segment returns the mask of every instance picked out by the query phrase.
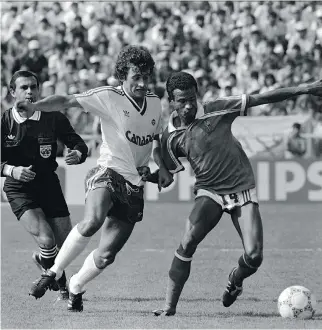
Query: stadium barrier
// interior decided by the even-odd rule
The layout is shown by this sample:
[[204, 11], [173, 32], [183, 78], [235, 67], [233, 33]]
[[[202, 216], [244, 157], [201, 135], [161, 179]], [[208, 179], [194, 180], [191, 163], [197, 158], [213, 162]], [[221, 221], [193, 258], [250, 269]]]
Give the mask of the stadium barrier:
[[[305, 159], [297, 160], [283, 160], [251, 159], [257, 183], [258, 198], [261, 203], [322, 203], [322, 160], [311, 160]], [[59, 166], [57, 172], [60, 179], [67, 202], [71, 205], [83, 205], [85, 196], [84, 191], [84, 179], [89, 169], [96, 165], [96, 158], [90, 158], [83, 164], [75, 166], [67, 166], [62, 158], [58, 158]], [[145, 190], [146, 197], [146, 201], [151, 202], [192, 202], [194, 197], [193, 191], [194, 179], [191, 168], [187, 162], [183, 161], [186, 170], [176, 175], [174, 184], [159, 193], [156, 185], [148, 183]], [[156, 165], [152, 161], [150, 165], [152, 171], [156, 169]], [[2, 189], [2, 201], [6, 201], [5, 195]]]

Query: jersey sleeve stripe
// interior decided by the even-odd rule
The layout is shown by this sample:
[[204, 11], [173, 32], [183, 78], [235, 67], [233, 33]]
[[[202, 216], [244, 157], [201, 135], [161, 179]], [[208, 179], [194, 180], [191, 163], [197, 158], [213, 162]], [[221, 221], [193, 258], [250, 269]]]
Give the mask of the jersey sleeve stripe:
[[215, 116], [220, 116], [225, 115], [231, 113], [239, 112], [241, 111], [239, 107], [238, 109], [231, 109], [227, 110], [215, 111], [205, 115], [201, 116], [200, 119], [203, 119]]
[[173, 152], [171, 147], [171, 143], [175, 135], [175, 133], [174, 133], [170, 135], [167, 141], [167, 150], [173, 162], [176, 166], [176, 168], [168, 171], [172, 174], [174, 174], [184, 169], [184, 167], [181, 162], [177, 159]]
[[74, 94], [75, 97], [83, 97], [90, 96], [96, 93], [104, 91], [112, 91], [120, 95], [124, 95], [124, 93], [122, 91], [115, 88], [111, 86], [102, 86], [104, 87], [100, 87], [92, 89], [91, 89], [82, 93]]
[[248, 95], [244, 94], [242, 96], [242, 104], [241, 108], [240, 113], [241, 116], [245, 116], [247, 115], [248, 99]]

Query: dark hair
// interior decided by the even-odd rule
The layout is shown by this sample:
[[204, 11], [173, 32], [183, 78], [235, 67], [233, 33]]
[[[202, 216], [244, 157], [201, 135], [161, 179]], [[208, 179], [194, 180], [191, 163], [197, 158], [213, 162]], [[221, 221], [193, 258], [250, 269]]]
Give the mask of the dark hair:
[[33, 77], [36, 79], [37, 83], [37, 87], [39, 88], [39, 80], [36, 74], [30, 71], [20, 70], [14, 73], [10, 81], [9, 86], [10, 90], [15, 90], [16, 88], [16, 83], [15, 83], [18, 78], [23, 77], [27, 78], [28, 77]]
[[194, 87], [196, 88], [196, 92], [198, 90], [197, 83], [195, 79], [191, 74], [184, 72], [180, 71], [182, 72], [177, 72], [170, 75], [166, 82], [166, 89], [168, 94], [169, 100], [170, 101], [174, 99], [173, 92], [175, 89], [184, 90]]
[[131, 65], [138, 67], [141, 70], [150, 70], [151, 74], [154, 68], [155, 63], [148, 49], [142, 46], [128, 45], [123, 48], [120, 52], [117, 59], [115, 67], [115, 75], [121, 82], [126, 80], [129, 70]]
[[292, 126], [292, 127], [297, 129], [300, 130], [301, 128], [301, 124], [299, 123], [294, 123]]

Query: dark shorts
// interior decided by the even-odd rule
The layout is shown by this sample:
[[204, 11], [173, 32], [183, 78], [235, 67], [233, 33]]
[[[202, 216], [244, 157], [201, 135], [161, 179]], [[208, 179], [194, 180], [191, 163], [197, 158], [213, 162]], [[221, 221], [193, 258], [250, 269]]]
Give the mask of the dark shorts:
[[29, 183], [25, 183], [7, 177], [3, 189], [6, 194], [9, 203], [13, 212], [19, 221], [19, 218], [28, 210], [37, 208], [41, 208], [46, 216], [47, 218], [65, 217], [70, 215], [61, 187], [60, 182], [56, 173], [51, 173], [45, 176], [39, 176]]
[[123, 221], [134, 223], [142, 221], [143, 217], [144, 201], [144, 191], [143, 187], [139, 187], [132, 184], [114, 170], [100, 166], [97, 166], [89, 171], [85, 179], [85, 193], [87, 197], [89, 191], [99, 188], [106, 188], [111, 194], [113, 205], [107, 216], [113, 216]]

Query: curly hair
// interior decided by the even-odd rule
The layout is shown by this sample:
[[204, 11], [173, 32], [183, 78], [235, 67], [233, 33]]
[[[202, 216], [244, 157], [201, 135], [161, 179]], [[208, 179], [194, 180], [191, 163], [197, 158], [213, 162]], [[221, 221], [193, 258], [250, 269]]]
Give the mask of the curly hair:
[[141, 71], [150, 70], [151, 74], [154, 68], [155, 63], [150, 53], [146, 47], [130, 45], [123, 48], [120, 52], [117, 59], [115, 67], [115, 75], [121, 82], [126, 80], [131, 65], [139, 68]]
[[169, 101], [173, 100], [174, 99], [173, 92], [175, 89], [184, 90], [191, 89], [189, 88], [195, 87], [196, 91], [198, 91], [198, 88], [197, 83], [195, 79], [191, 74], [184, 72], [178, 72], [171, 74], [167, 80], [166, 84], [166, 88], [168, 95]]
[[16, 88], [16, 80], [21, 77], [27, 78], [29, 77], [33, 77], [36, 79], [37, 87], [38, 89], [39, 87], [39, 80], [36, 74], [30, 71], [24, 70], [19, 70], [14, 73], [11, 79], [9, 84], [9, 88], [12, 90], [15, 90]]

